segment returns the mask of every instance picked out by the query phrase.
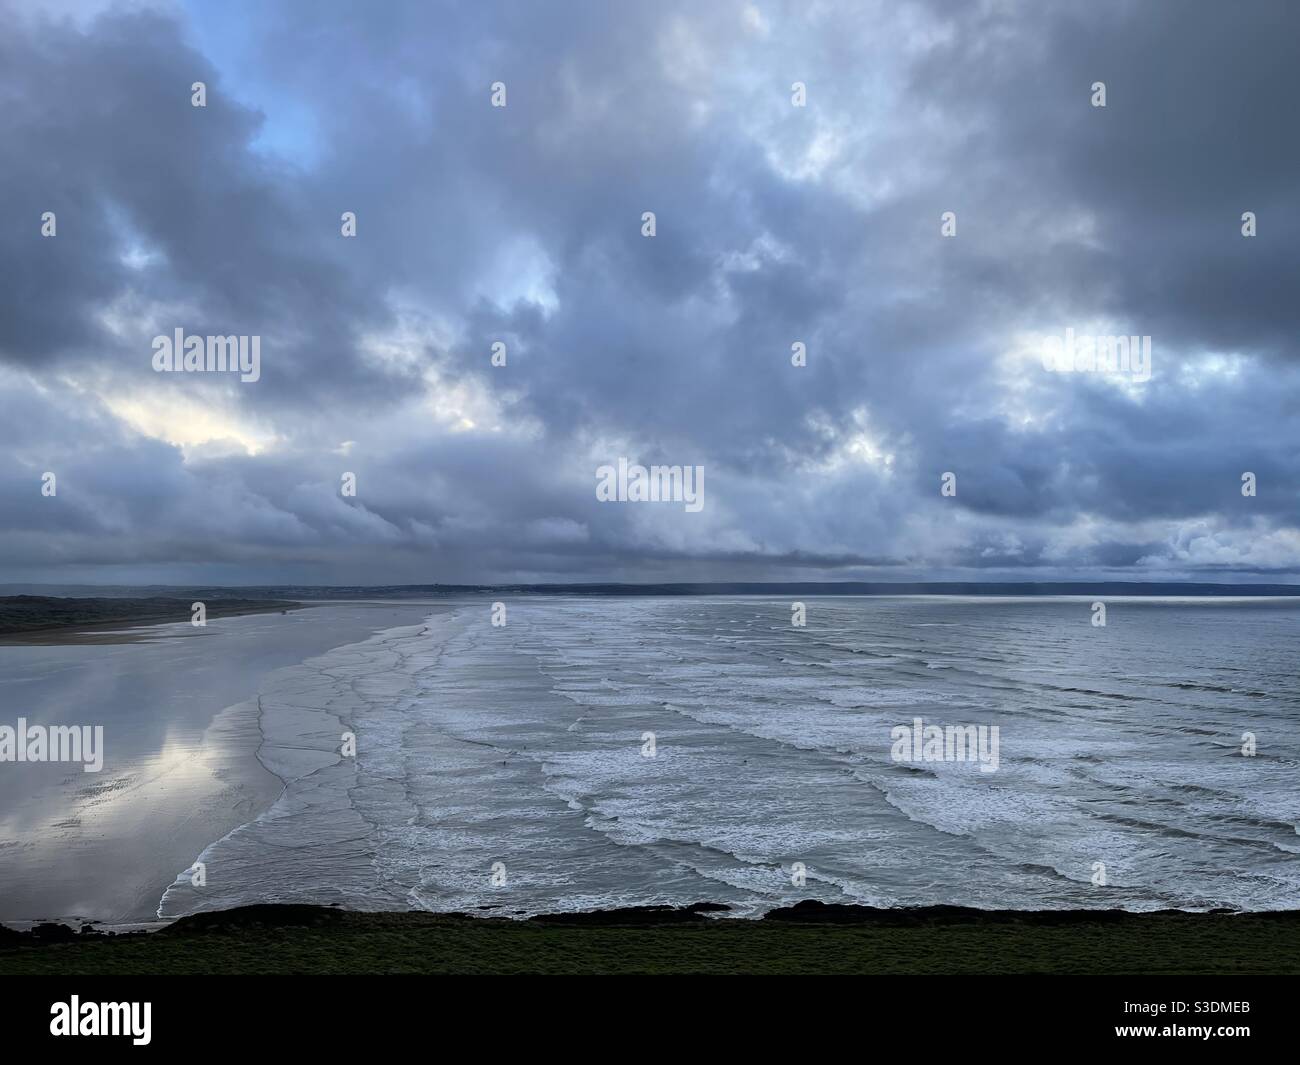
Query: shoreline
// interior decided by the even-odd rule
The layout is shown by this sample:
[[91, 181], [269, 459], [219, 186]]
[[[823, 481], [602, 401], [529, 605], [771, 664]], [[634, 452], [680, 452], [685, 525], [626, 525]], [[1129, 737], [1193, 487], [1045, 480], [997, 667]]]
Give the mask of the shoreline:
[[[110, 639], [121, 646], [82, 654], [74, 630], [57, 630], [39, 643], [14, 641], [2, 654], [61, 687], [47, 695], [54, 711], [35, 705], [30, 709], [47, 716], [68, 703], [62, 689], [106, 693], [93, 711], [104, 724], [109, 756], [98, 778], [82, 780], [80, 774], [0, 773], [0, 806], [42, 827], [15, 835], [23, 860], [0, 864], [0, 917], [14, 928], [41, 922], [97, 923], [99, 927], [156, 926], [159, 902], [205, 849], [273, 807], [284, 791], [284, 782], [258, 758], [267, 740], [261, 728], [259, 699], [281, 678], [396, 625], [412, 624], [428, 610], [411, 604], [321, 606], [306, 624], [284, 616], [267, 600], [256, 613], [267, 616], [237, 622], [218, 605], [215, 611], [231, 622], [198, 629], [170, 619], [160, 627]], [[131, 699], [113, 697], [114, 687], [125, 675], [149, 677], [149, 710], [142, 713]], [[224, 667], [232, 659], [244, 664], [238, 671]], [[153, 668], [161, 653], [167, 668]]]
[[728, 908], [706, 902], [683, 908], [647, 907], [535, 916], [525, 919], [424, 912], [364, 912], [321, 906], [267, 904], [190, 915], [157, 930], [113, 933], [45, 924], [25, 932], [0, 928], [0, 974], [373, 973], [486, 974], [528, 973], [1015, 974], [1300, 974], [1300, 910], [1254, 912], [981, 910], [943, 906], [887, 910], [807, 901], [750, 919], [727, 918]]

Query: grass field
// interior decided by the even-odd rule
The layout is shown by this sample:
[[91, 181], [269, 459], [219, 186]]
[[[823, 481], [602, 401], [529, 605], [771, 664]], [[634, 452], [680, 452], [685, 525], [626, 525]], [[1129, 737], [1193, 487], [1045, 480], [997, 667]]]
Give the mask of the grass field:
[[0, 942], [0, 974], [225, 974], [272, 973], [574, 974], [695, 973], [814, 974], [818, 973], [893, 974], [1070, 973], [1083, 974], [1300, 974], [1300, 913], [1262, 914], [979, 913], [972, 911], [821, 913], [758, 921], [718, 920], [678, 912], [662, 916], [637, 913], [518, 921], [416, 913], [364, 914], [318, 908], [261, 906], [185, 919], [159, 932], [71, 937], [57, 943], [10, 932]]

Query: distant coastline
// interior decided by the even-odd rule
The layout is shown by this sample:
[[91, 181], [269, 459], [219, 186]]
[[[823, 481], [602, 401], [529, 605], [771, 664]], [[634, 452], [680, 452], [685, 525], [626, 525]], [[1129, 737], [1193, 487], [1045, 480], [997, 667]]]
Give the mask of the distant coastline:
[[1073, 581], [1065, 582], [911, 581], [889, 582], [828, 581], [820, 582], [699, 582], [621, 583], [616, 582], [500, 584], [168, 586], [0, 584], [0, 601], [19, 596], [50, 598], [85, 597], [116, 601], [126, 598], [180, 599], [220, 602], [228, 615], [234, 602], [249, 609], [273, 609], [266, 599], [289, 601], [375, 599], [431, 599], [477, 595], [652, 596], [903, 596], [934, 595], [1007, 597], [1094, 596], [1279, 597], [1300, 596], [1300, 584], [1155, 581]]
[[[17, 595], [0, 597], [0, 642], [42, 642], [54, 636], [65, 641], [71, 636], [90, 642], [103, 641], [108, 634], [127, 627], [192, 621], [192, 605], [202, 597], [73, 597]], [[211, 603], [204, 599], [207, 621], [247, 614], [295, 610], [303, 605], [295, 601], [261, 598], [213, 598]]]

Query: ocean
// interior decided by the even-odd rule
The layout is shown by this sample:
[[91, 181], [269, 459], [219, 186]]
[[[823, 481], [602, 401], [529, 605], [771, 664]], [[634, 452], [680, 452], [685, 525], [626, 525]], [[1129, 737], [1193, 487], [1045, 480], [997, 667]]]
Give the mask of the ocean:
[[[257, 902], [334, 903], [367, 910], [414, 908], [510, 916], [628, 906], [718, 903], [745, 917], [807, 898], [888, 907], [945, 904], [987, 908], [1276, 909], [1300, 907], [1300, 684], [1297, 680], [1297, 599], [1108, 598], [1102, 627], [1086, 598], [808, 597], [801, 627], [788, 599], [744, 597], [524, 597], [506, 601], [504, 619], [487, 597], [420, 604], [324, 604], [293, 614], [216, 621], [203, 641], [171, 625], [140, 645], [0, 648], [0, 692], [12, 718], [106, 724], [105, 769], [89, 784], [78, 767], [45, 766], [37, 803], [15, 785], [20, 766], [0, 765], [0, 919], [67, 917], [126, 923]], [[136, 863], [131, 893], [118, 889], [122, 848], [147, 846], [151, 861]], [[968, 729], [997, 744], [981, 761], [950, 739]], [[255, 670], [234, 653], [244, 644], [275, 660]], [[221, 673], [219, 709], [204, 677], [184, 674], [200, 667]], [[131, 720], [132, 754], [114, 738]], [[950, 741], [922, 744], [935, 725]]]

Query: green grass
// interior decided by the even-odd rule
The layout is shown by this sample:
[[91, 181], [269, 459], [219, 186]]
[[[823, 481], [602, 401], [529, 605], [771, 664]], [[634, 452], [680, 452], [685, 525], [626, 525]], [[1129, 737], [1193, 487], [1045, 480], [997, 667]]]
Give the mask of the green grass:
[[183, 922], [161, 932], [32, 945], [25, 940], [0, 948], [0, 974], [415, 973], [419, 974], [822, 973], [891, 974], [1073, 973], [1088, 974], [1300, 974], [1300, 914], [990, 915], [921, 917], [910, 922], [871, 919], [834, 923], [694, 919], [667, 924], [549, 924], [424, 914], [361, 914], [287, 907], [283, 918], [261, 908]]

